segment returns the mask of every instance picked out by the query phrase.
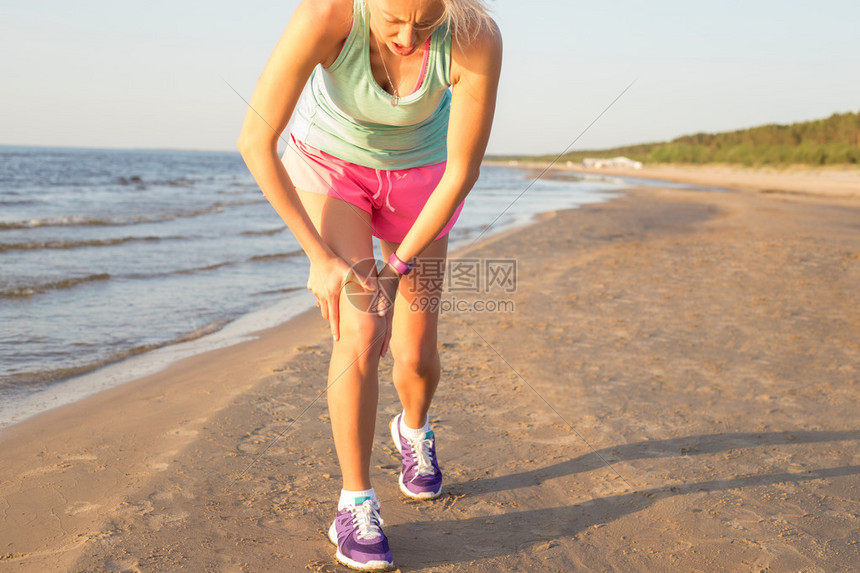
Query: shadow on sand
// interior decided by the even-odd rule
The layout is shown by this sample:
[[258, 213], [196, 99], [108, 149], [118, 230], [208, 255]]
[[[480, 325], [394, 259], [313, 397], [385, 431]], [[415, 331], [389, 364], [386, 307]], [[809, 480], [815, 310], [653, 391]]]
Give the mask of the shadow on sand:
[[[595, 525], [608, 523], [627, 515], [646, 509], [659, 500], [699, 492], [723, 491], [785, 483], [802, 483], [814, 480], [860, 475], [860, 464], [790, 473], [786, 472], [667, 485], [603, 497], [567, 506], [511, 512], [497, 515], [393, 525], [386, 528], [386, 533], [395, 546], [410, 546], [410, 565], [431, 566], [498, 557], [517, 553], [535, 544], [572, 536]], [[664, 440], [645, 441], [603, 449], [598, 452], [611, 463], [642, 459], [710, 454], [744, 448], [860, 440], [860, 430], [844, 431], [798, 431], [767, 433], [733, 433], [691, 436]], [[457, 494], [465, 494], [467, 499], [482, 494], [535, 486], [556, 478], [606, 467], [597, 455], [592, 452], [576, 458], [534, 470], [491, 478], [448, 484], [445, 490]], [[492, 544], [469, 544], [470, 531], [482, 530], [485, 534], [489, 527], [498, 532]], [[427, 547], [447, 547], [445, 555], [423, 553], [412, 540], [424, 539]]]

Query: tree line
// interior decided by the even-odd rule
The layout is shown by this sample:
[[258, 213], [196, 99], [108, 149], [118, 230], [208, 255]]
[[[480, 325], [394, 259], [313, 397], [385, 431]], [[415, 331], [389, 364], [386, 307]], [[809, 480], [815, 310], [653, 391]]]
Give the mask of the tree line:
[[[679, 137], [669, 142], [649, 143], [603, 150], [577, 151], [562, 155], [560, 162], [578, 162], [587, 157], [607, 157], [624, 156], [647, 163], [679, 163], [694, 164], [717, 163], [739, 164], [747, 166], [785, 165], [796, 164], [815, 165], [860, 164], [860, 112], [835, 114], [825, 119], [784, 125], [774, 124], [715, 134], [701, 133]], [[508, 157], [494, 159], [550, 160], [550, 156], [532, 157]]]

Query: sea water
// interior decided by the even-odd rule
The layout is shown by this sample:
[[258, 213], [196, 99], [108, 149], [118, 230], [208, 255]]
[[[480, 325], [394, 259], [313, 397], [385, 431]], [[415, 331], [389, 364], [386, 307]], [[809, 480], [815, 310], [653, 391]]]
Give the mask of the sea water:
[[[181, 357], [163, 350], [188, 347], [188, 341], [212, 336], [219, 346], [241, 338], [249, 331], [295, 314], [312, 302], [305, 289], [309, 263], [294, 237], [265, 200], [237, 153], [219, 152], [113, 150], [0, 146], [0, 426], [34, 412], [21, 412], [17, 405], [52, 389], [63, 387], [63, 397], [50, 403], [68, 402], [85, 391], [82, 375], [135, 356], [155, 355]], [[452, 248], [529, 221], [535, 213], [605, 200], [624, 182], [539, 179], [513, 167], [485, 166], [450, 237]], [[245, 323], [236, 319], [253, 315], [264, 319]]]

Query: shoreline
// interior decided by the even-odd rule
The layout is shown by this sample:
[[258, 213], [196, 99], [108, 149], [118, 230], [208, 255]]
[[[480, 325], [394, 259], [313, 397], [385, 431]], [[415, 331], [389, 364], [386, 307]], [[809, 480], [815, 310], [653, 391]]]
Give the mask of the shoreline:
[[[452, 314], [439, 323], [444, 379], [431, 415], [446, 475], [446, 494], [435, 504], [402, 504], [396, 489], [397, 464], [384, 428], [398, 407], [390, 382], [391, 357], [382, 363], [378, 426], [371, 466], [397, 564], [409, 570], [619, 569], [638, 570], [722, 568], [841, 569], [857, 554], [847, 524], [857, 512], [858, 446], [855, 367], [860, 329], [857, 307], [860, 243], [855, 230], [860, 203], [852, 199], [752, 193], [705, 193], [655, 188], [633, 189], [607, 202], [547, 214], [535, 224], [506, 231], [451, 254], [519, 260], [515, 314]], [[314, 308], [250, 341], [184, 359], [159, 372], [8, 427], [0, 433], [0, 446], [6, 455], [0, 473], [0, 563], [24, 570], [261, 570], [285, 568], [340, 571], [323, 536], [340, 483], [321, 393], [330, 346], [326, 325]]]
[[297, 292], [292, 294], [275, 305], [260, 309], [232, 320], [217, 330], [189, 340], [181, 340], [95, 368], [83, 374], [51, 383], [42, 389], [19, 398], [11, 398], [0, 405], [0, 436], [8, 428], [46, 412], [84, 400], [99, 393], [157, 373], [183, 360], [255, 339], [263, 332], [284, 324], [313, 306], [307, 292]]
[[[581, 175], [600, 177], [626, 177], [704, 186], [756, 193], [801, 196], [825, 196], [843, 199], [860, 198], [860, 167], [843, 167], [815, 168], [798, 166], [782, 168], [750, 168], [727, 165], [710, 165], [696, 166], [665, 164], [646, 165], [640, 170], [617, 168], [586, 169], [576, 165], [555, 164], [548, 171], [575, 173]], [[543, 170], [547, 163], [540, 163], [493, 161], [488, 164], [532, 170]]]

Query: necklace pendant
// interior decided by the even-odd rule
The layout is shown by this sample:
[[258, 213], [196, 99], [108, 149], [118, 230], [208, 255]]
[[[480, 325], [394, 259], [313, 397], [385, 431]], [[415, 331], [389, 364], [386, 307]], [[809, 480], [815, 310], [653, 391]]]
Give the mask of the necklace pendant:
[[391, 98], [391, 105], [395, 107], [398, 105], [399, 101], [399, 99], [397, 95], [392, 95]]

